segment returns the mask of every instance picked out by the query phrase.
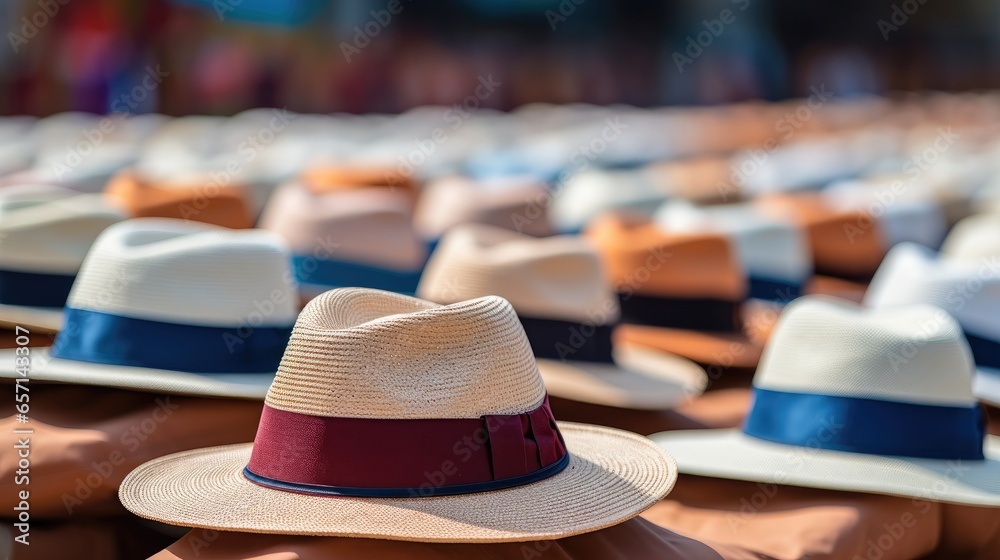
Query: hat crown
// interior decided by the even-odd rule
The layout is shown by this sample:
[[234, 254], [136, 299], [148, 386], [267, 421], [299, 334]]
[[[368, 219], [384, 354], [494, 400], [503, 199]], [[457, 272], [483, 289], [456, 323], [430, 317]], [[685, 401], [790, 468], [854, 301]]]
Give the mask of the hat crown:
[[754, 386], [761, 389], [943, 406], [972, 406], [975, 402], [971, 388], [974, 367], [969, 348], [956, 321], [940, 308], [918, 305], [885, 309], [866, 309], [849, 302], [821, 297], [805, 297], [792, 302], [782, 314], [755, 375]]
[[1000, 339], [1000, 255], [973, 261], [953, 261], [939, 258], [931, 249], [915, 244], [898, 244], [891, 250], [879, 268], [865, 296], [865, 304], [875, 307], [921, 303], [938, 306], [953, 315], [966, 331]]
[[428, 264], [418, 288], [421, 297], [441, 303], [450, 303], [490, 295], [499, 295], [507, 299], [523, 317], [579, 321], [593, 321], [596, 315], [611, 323], [619, 319], [618, 303], [606, 279], [597, 251], [582, 238], [567, 236], [533, 238], [500, 228], [472, 224], [453, 228], [441, 241]]
[[968, 217], [957, 223], [952, 229], [946, 238], [941, 248], [941, 254], [949, 259], [978, 261], [984, 258], [1000, 257], [1000, 215], [994, 214], [982, 214]]
[[279, 237], [269, 232], [226, 229], [199, 223], [167, 219], [135, 219], [116, 224], [100, 235], [85, 260], [67, 302], [69, 307], [141, 319], [188, 325], [217, 326], [286, 326], [293, 323], [296, 315], [297, 295], [287, 247]]
[[503, 298], [491, 296], [444, 306], [388, 292], [359, 288], [330, 290], [310, 302], [300, 314], [265, 404], [273, 408], [315, 416], [398, 419], [435, 418], [475, 418], [495, 414], [519, 414], [536, 409], [544, 402], [545, 392], [531, 349], [512, 306]]

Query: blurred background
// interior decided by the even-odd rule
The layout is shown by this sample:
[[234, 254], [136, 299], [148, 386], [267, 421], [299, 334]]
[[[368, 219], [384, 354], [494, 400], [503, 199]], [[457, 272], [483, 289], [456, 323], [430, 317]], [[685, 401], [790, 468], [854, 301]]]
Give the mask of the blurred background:
[[125, 109], [120, 100], [153, 68], [171, 77], [141, 99], [128, 99], [128, 113], [231, 115], [252, 107], [275, 106], [298, 112], [399, 112], [421, 105], [447, 105], [467, 96], [481, 76], [491, 75], [506, 86], [483, 102], [488, 108], [511, 109], [531, 102], [657, 105], [680, 104], [717, 104], [752, 99], [774, 100], [809, 95], [810, 88], [821, 84], [842, 96], [907, 91], [963, 91], [1000, 86], [1000, 3], [981, 0], [846, 1], [821, 3], [784, 0], [680, 0], [661, 2], [582, 0], [447, 0], [435, 2], [372, 0], [341, 2], [322, 0], [5, 0], [0, 6], [0, 24], [10, 48], [0, 48], [0, 114], [48, 115], [64, 111], [115, 112]]

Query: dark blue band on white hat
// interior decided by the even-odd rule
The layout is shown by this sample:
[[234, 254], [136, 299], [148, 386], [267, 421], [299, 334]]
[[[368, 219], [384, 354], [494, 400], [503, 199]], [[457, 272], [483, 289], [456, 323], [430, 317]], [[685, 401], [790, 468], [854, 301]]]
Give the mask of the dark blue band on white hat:
[[984, 460], [983, 443], [985, 435], [984, 415], [978, 404], [968, 407], [940, 406], [818, 394], [782, 392], [754, 387], [754, 404], [743, 428], [745, 434], [767, 441], [797, 446], [877, 455], [956, 460]]
[[1000, 341], [989, 339], [965, 332], [965, 334], [974, 358], [975, 364], [980, 367], [1000, 369]]
[[533, 352], [537, 358], [565, 361], [580, 361], [600, 363], [613, 363], [612, 325], [601, 325], [540, 318], [519, 317]]
[[743, 302], [704, 298], [664, 297], [632, 293], [618, 293], [623, 322], [660, 327], [715, 332], [741, 332], [740, 307]]
[[751, 275], [749, 278], [749, 297], [752, 298], [780, 302], [788, 302], [801, 296], [803, 291], [803, 283]]
[[375, 266], [330, 259], [321, 259], [311, 256], [295, 255], [293, 261], [297, 280], [303, 284], [320, 285], [331, 289], [342, 287], [361, 287], [378, 289], [411, 295], [415, 293], [423, 268], [415, 270], [396, 270]]
[[62, 308], [66, 302], [76, 275], [68, 275], [0, 270], [0, 304], [24, 306]]
[[276, 372], [293, 327], [270, 327], [252, 326], [214, 327], [171, 323], [126, 317], [100, 312], [67, 307], [65, 311], [65, 325], [54, 341], [50, 356], [57, 358], [109, 365], [148, 368], [195, 373], [271, 373]]

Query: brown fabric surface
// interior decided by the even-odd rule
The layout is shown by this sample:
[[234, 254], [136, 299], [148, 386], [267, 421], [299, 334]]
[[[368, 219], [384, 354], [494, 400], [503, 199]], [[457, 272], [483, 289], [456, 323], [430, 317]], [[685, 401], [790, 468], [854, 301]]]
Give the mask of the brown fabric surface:
[[915, 499], [804, 488], [681, 475], [672, 493], [664, 500], [643, 514], [644, 518], [678, 533], [707, 542], [723, 543], [737, 550], [770, 558], [809, 558], [839, 560], [886, 560], [920, 558], [995, 558], [1000, 548], [994, 548], [1000, 537], [1000, 508], [984, 508], [941, 504]]
[[[103, 388], [33, 383], [30, 387], [30, 423], [20, 425], [13, 416], [0, 419], [0, 431], [10, 434], [13, 428], [30, 428], [35, 431], [30, 436], [30, 500], [32, 520], [40, 520], [123, 512], [116, 491], [126, 474], [145, 461], [175, 452], [203, 447], [253, 441], [262, 406], [260, 402], [175, 396], [164, 396]], [[24, 487], [13, 484], [18, 458], [15, 453], [3, 453], [0, 457], [0, 517], [8, 517], [16, 503], [16, 492]], [[4, 410], [14, 410], [14, 390], [4, 390], [0, 402]]]
[[828, 295], [855, 302], [861, 304], [868, 284], [829, 276], [817, 275], [812, 278], [807, 284], [804, 289], [804, 293], [810, 295]]
[[752, 339], [749, 335], [742, 333], [725, 333], [696, 331], [643, 325], [622, 324], [615, 328], [614, 336], [616, 344], [641, 346], [679, 355], [701, 364], [718, 364], [726, 367], [751, 368], [756, 366], [763, 352], [765, 341]]
[[[27, 334], [29, 341], [28, 347], [47, 347], [52, 345], [55, 337], [55, 333], [41, 332], [31, 328]], [[13, 329], [0, 328], [0, 349], [9, 349], [18, 347], [16, 331]]]
[[[97, 560], [132, 560], [147, 557], [169, 545], [175, 539], [151, 528], [148, 523], [134, 516], [127, 515], [112, 518], [58, 523], [32, 522], [29, 538], [30, 545], [12, 544], [10, 560], [43, 560], [64, 559]], [[9, 559], [4, 553], [4, 544], [0, 541], [0, 558]]]
[[550, 403], [555, 416], [561, 420], [603, 425], [626, 430], [645, 435], [671, 430], [729, 428], [740, 426], [750, 406], [751, 398], [749, 388], [734, 388], [710, 392], [700, 396], [674, 410], [659, 411], [631, 410], [591, 404], [550, 397]]
[[306, 537], [228, 533], [197, 529], [152, 558], [156, 560], [251, 560], [323, 560], [335, 558], [339, 560], [404, 558], [412, 560], [567, 560], [574, 559], [615, 560], [674, 559], [707, 560], [752, 558], [734, 551], [732, 555], [721, 555], [707, 545], [678, 535], [640, 519], [634, 519], [608, 529], [558, 540], [521, 543], [475, 544], [454, 544], [420, 543], [369, 539]]
[[129, 172], [122, 172], [112, 178], [104, 191], [112, 202], [118, 205], [132, 218], [155, 217], [185, 219], [237, 229], [252, 228], [254, 223], [247, 190], [241, 185], [221, 185], [207, 181], [202, 184], [163, 184], [141, 180]]

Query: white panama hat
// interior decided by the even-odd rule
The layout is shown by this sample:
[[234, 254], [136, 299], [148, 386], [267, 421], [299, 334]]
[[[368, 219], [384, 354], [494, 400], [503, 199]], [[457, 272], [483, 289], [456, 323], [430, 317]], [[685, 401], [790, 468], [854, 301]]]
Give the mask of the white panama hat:
[[954, 225], [941, 247], [941, 256], [948, 260], [971, 261], [975, 262], [1000, 256], [1000, 213], [985, 213], [967, 217]]
[[694, 475], [835, 490], [881, 494], [960, 504], [1000, 507], [1000, 438], [985, 435], [983, 412], [972, 394], [973, 362], [959, 325], [942, 309], [925, 305], [871, 309], [847, 301], [808, 295], [786, 306], [755, 376], [753, 405], [742, 430], [702, 430], [665, 432], [651, 436], [676, 458], [680, 472]]
[[0, 191], [0, 324], [52, 332], [62, 327], [62, 311], [75, 277], [92, 243], [105, 228], [124, 219], [125, 215], [99, 195], [83, 194], [59, 187], [40, 185], [9, 186]]
[[37, 381], [104, 386], [143, 391], [262, 400], [272, 379], [296, 318], [298, 299], [287, 246], [276, 234], [258, 230], [231, 230], [178, 219], [131, 219], [112, 226], [98, 237], [82, 266], [67, 301], [65, 324], [51, 348], [33, 349], [29, 368], [15, 368], [14, 350], [0, 351], [0, 378], [27, 377]]
[[492, 226], [467, 224], [452, 229], [443, 239], [429, 261], [417, 292], [420, 297], [440, 303], [451, 303], [488, 295], [499, 295], [511, 302], [518, 314], [538, 361], [538, 366], [550, 394], [557, 397], [608, 406], [637, 409], [668, 409], [702, 393], [708, 381], [703, 368], [688, 360], [662, 351], [614, 345], [613, 330], [621, 315], [618, 299], [606, 277], [597, 250], [579, 236], [561, 236], [534, 238]]
[[916, 304], [933, 304], [949, 312], [960, 324], [970, 345], [977, 369], [973, 390], [977, 397], [994, 405], [1000, 406], [1000, 251], [976, 260], [943, 258], [933, 251], [917, 244], [899, 244], [891, 250], [879, 268], [865, 296], [863, 304], [873, 307]]
[[802, 228], [791, 222], [767, 215], [754, 205], [747, 203], [700, 207], [686, 201], [675, 200], [666, 202], [657, 210], [654, 219], [659, 227], [667, 231], [683, 233], [712, 232], [724, 234], [731, 239], [742, 266], [749, 276], [749, 297], [773, 301], [788, 301], [800, 296], [813, 271], [808, 241]]

